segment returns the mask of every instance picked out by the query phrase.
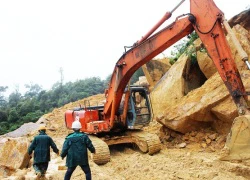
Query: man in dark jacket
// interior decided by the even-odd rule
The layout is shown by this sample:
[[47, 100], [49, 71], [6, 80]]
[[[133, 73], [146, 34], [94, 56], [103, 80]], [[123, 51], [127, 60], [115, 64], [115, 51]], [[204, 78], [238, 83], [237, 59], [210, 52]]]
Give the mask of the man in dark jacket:
[[91, 171], [89, 166], [88, 159], [87, 149], [88, 149], [92, 152], [90, 153], [95, 153], [95, 149], [91, 141], [88, 136], [84, 133], [80, 132], [81, 127], [82, 127], [80, 122], [76, 120], [72, 124], [72, 128], [74, 131], [74, 133], [72, 133], [67, 136], [63, 145], [63, 148], [61, 154], [62, 160], [66, 155], [67, 157], [66, 162], [66, 166], [68, 167], [67, 171], [65, 175], [64, 180], [70, 180], [72, 174], [78, 165], [79, 165], [84, 172], [86, 177], [86, 180], [91, 180]]
[[55, 153], [59, 155], [59, 151], [56, 145], [52, 139], [51, 137], [46, 134], [46, 129], [43, 125], [39, 127], [39, 135], [35, 136], [34, 140], [33, 140], [28, 149], [28, 153], [31, 157], [31, 155], [34, 150], [34, 159], [33, 166], [37, 175], [37, 178], [44, 177], [48, 167], [48, 164], [50, 160], [50, 147], [52, 148]]

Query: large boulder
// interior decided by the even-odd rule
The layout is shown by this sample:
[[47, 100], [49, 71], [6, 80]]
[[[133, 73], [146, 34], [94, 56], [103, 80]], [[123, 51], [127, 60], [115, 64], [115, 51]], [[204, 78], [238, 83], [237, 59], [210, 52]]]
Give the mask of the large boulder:
[[237, 111], [236, 106], [233, 101], [232, 98], [227, 98], [223, 101], [219, 102], [219, 104], [215, 106], [211, 109], [211, 113], [215, 115], [215, 118], [213, 119], [213, 123], [212, 125], [215, 130], [221, 134], [227, 134], [230, 130], [234, 119], [238, 116], [238, 112]]
[[147, 80], [146, 76], [140, 76], [138, 81], [133, 84], [134, 85], [140, 86], [149, 87], [149, 84]]
[[27, 167], [29, 163], [30, 159], [28, 154], [27, 152], [29, 144], [30, 143], [26, 137], [13, 138], [9, 138], [5, 137], [3, 138], [1, 138], [0, 145], [1, 146], [0, 153], [0, 177], [2, 176], [9, 175], [9, 174], [17, 169], [21, 169]]
[[157, 82], [163, 77], [166, 72], [170, 69], [171, 65], [169, 62], [170, 61], [166, 58], [162, 59], [154, 59], [150, 61], [142, 67], [143, 71], [148, 83], [149, 83], [149, 89], [152, 90]]
[[169, 70], [161, 79], [155, 86], [151, 93], [151, 100], [154, 116], [158, 116], [176, 101], [184, 96], [184, 88], [185, 90], [184, 84], [183, 71], [185, 70], [185, 66], [188, 60], [188, 58], [186, 55], [182, 55], [179, 59]]
[[242, 26], [247, 30], [250, 31], [250, 9], [246, 10], [240, 13], [232, 18], [228, 21], [231, 27], [233, 27], [238, 24]]
[[[249, 31], [248, 31], [241, 26], [239, 25], [237, 25], [233, 27], [233, 31], [240, 44], [245, 52], [247, 53], [248, 57], [250, 57], [250, 35]], [[241, 70], [246, 70], [247, 68], [246, 64], [245, 63], [241, 58], [236, 50], [235, 46], [230, 38], [230, 36], [227, 36], [227, 39], [229, 43], [229, 45], [231, 49], [232, 54], [235, 61], [238, 69]]]
[[[236, 106], [231, 100], [230, 102], [231, 97], [229, 94], [229, 92], [221, 79], [218, 73], [215, 73], [211, 78], [207, 80], [205, 84], [199, 88], [192, 91], [186, 96], [176, 103], [169, 106], [164, 110], [164, 114], [155, 118], [158, 122], [171, 129], [184, 133], [199, 129], [205, 126], [213, 126], [219, 128], [222, 122], [226, 122], [229, 126], [232, 124], [234, 117], [238, 116]], [[241, 76], [244, 84], [249, 90], [250, 84], [250, 71], [246, 70], [241, 72]], [[223, 132], [228, 133], [230, 129], [227, 129]], [[230, 107], [231, 110], [228, 111], [225, 109]], [[218, 129], [216, 130], [220, 132], [222, 130]]]
[[198, 51], [197, 52], [197, 61], [201, 70], [208, 80], [215, 72], [216, 74], [217, 70], [212, 60], [208, 55], [206, 52]]
[[193, 46], [195, 46], [191, 49], [195, 50], [196, 55], [198, 64], [201, 71], [207, 79], [211, 77], [213, 74], [217, 72], [217, 70], [214, 64], [212, 59], [210, 58], [206, 52], [202, 43], [200, 39], [198, 38], [193, 42]]
[[169, 128], [180, 132], [184, 133], [199, 129], [205, 125], [209, 125], [209, 124], [204, 122], [211, 122], [213, 119], [211, 112], [210, 114], [210, 110], [213, 106], [217, 105], [219, 100], [222, 100], [229, 96], [225, 86], [220, 78], [218, 74], [213, 75], [202, 87], [192, 91], [186, 96], [184, 96], [181, 100], [165, 109], [163, 112], [164, 114], [160, 116], [157, 116], [156, 120], [160, 123]]
[[171, 65], [166, 63], [164, 58], [164, 60], [155, 60], [149, 61], [146, 65], [150, 75], [154, 83], [156, 83], [163, 77], [166, 72], [170, 69]]
[[[232, 124], [235, 118], [238, 117], [238, 113], [237, 108], [231, 97], [230, 95], [230, 97], [218, 103], [218, 105], [217, 105], [211, 109], [212, 113], [218, 118], [218, 120], [214, 120], [213, 125], [214, 129], [221, 133], [227, 133], [230, 131], [231, 127]], [[242, 70], [241, 73], [241, 77], [246, 91], [249, 92], [250, 90], [250, 71], [248, 70]]]
[[[153, 108], [157, 121], [166, 126], [172, 129], [183, 133], [198, 129], [205, 126], [211, 126], [221, 133], [228, 133], [234, 119], [238, 114], [236, 107], [220, 76], [219, 76], [212, 60], [205, 51], [201, 42], [198, 38], [194, 43], [194, 50], [196, 50], [198, 66], [192, 66], [188, 57], [184, 55], [175, 63], [155, 87], [152, 93]], [[240, 71], [246, 89], [249, 88], [248, 76], [249, 78], [248, 70], [246, 73], [247, 66], [240, 58], [230, 38], [227, 37], [237, 66]], [[239, 41], [246, 53], [250, 56], [250, 39], [245, 37], [250, 37], [249, 32], [239, 25], [236, 25], [233, 29]], [[190, 82], [192, 81], [198, 82], [194, 85]], [[206, 79], [208, 79], [204, 85], [202, 85]], [[198, 71], [203, 73], [193, 73]]]
[[189, 55], [184, 53], [177, 61], [161, 79], [155, 86], [153, 90], [151, 91], [151, 95], [152, 105], [154, 116], [161, 116], [164, 111], [170, 106], [174, 104], [191, 91], [201, 86], [206, 80], [206, 78], [200, 69], [197, 62], [192, 62], [191, 57], [190, 59]]

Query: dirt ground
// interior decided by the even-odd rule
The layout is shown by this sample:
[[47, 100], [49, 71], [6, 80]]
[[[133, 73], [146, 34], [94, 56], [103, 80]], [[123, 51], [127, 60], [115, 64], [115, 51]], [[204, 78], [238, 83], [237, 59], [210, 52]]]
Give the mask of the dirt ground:
[[[224, 144], [225, 137], [222, 138], [211, 130], [204, 130], [183, 135], [172, 132], [162, 130], [161, 126], [155, 122], [144, 130], [149, 132], [158, 134], [162, 142], [162, 150], [153, 156], [140, 152], [138, 148], [130, 144], [116, 145], [110, 147], [111, 157], [111, 161], [104, 165], [97, 165], [90, 160], [90, 164], [93, 180], [143, 180], [147, 179], [154, 180], [162, 180], [171, 179], [169, 180], [182, 179], [192, 180], [196, 179], [229, 180], [234, 179], [241, 180], [250, 179], [250, 161], [240, 162], [231, 162], [219, 160], [221, 149]], [[52, 152], [52, 159], [50, 163], [46, 177], [46, 179], [57, 180], [62, 180], [66, 172], [65, 165], [65, 160], [60, 160], [62, 159]], [[14, 174], [4, 180], [18, 179], [22, 179], [31, 180], [35, 178], [34, 169], [32, 167], [23, 170], [19, 170]], [[73, 180], [80, 180], [85, 179], [84, 174], [78, 166], [72, 177]], [[57, 136], [51, 134], [58, 147], [61, 149], [65, 137], [58, 133]], [[214, 141], [209, 141], [206, 137], [210, 137]]]

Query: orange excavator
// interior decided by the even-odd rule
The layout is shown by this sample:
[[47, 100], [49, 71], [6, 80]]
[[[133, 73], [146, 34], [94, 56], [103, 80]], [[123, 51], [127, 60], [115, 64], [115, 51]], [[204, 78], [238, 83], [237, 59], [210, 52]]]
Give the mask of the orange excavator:
[[66, 111], [65, 116], [66, 127], [71, 128], [72, 121], [80, 121], [82, 125], [82, 131], [89, 134], [96, 148], [96, 153], [92, 159], [98, 164], [105, 164], [110, 160], [109, 145], [124, 143], [136, 143], [142, 152], [147, 152], [153, 154], [159, 151], [161, 146], [159, 138], [155, 135], [138, 130], [136, 130], [148, 125], [152, 118], [152, 113], [148, 93], [144, 87], [133, 86], [129, 86], [129, 81], [132, 75], [141, 67], [156, 56], [181, 39], [195, 31], [198, 35], [217, 69], [231, 96], [238, 109], [239, 117], [235, 119], [231, 132], [228, 137], [226, 145], [227, 147], [228, 157], [236, 158], [237, 155], [250, 151], [250, 144], [249, 139], [250, 133], [249, 128], [249, 111], [247, 95], [238, 70], [235, 63], [229, 46], [225, 36], [226, 31], [233, 39], [238, 51], [246, 65], [250, 68], [247, 55], [242, 49], [224, 17], [224, 13], [218, 8], [212, 0], [190, 0], [190, 13], [178, 16], [174, 22], [157, 32], [155, 32], [166, 20], [170, 18], [174, 10], [180, 6], [185, 0], [182, 0], [171, 12], [167, 12], [159, 22], [140, 40], [133, 44], [131, 48], [123, 54], [117, 62], [113, 71], [108, 89], [105, 92], [106, 101], [104, 105], [100, 106], [89, 106], [81, 107]]

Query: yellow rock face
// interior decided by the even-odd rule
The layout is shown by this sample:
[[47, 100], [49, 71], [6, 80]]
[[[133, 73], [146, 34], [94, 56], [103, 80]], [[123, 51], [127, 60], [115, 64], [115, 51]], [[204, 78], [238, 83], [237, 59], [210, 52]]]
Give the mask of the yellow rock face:
[[18, 138], [14, 138], [10, 139], [11, 138], [6, 139], [5, 143], [0, 145], [2, 146], [0, 153], [1, 154], [0, 159], [0, 165], [2, 168], [2, 175], [10, 173], [13, 170], [17, 169], [21, 169], [27, 166], [28, 165], [30, 160], [28, 154], [27, 155], [27, 151], [29, 144], [29, 142], [27, 138], [23, 138], [22, 137]]

